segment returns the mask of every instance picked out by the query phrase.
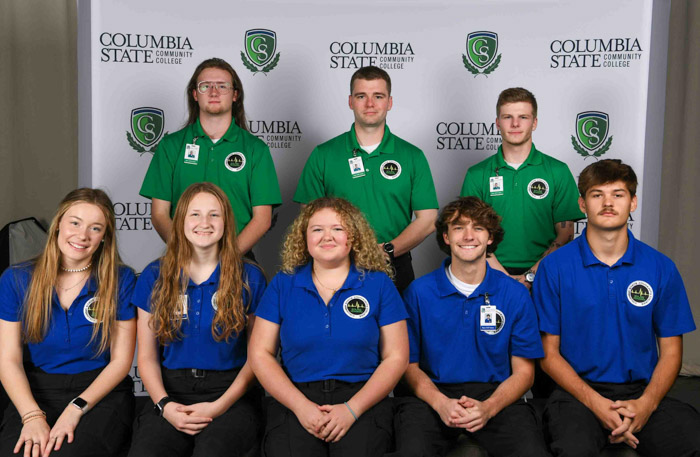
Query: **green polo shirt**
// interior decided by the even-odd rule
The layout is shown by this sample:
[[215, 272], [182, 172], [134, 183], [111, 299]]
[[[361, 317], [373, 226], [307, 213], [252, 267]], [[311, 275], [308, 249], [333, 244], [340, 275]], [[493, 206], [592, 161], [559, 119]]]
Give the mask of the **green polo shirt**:
[[[178, 200], [189, 185], [200, 182], [211, 182], [221, 187], [230, 200], [239, 233], [252, 218], [252, 207], [266, 205], [279, 206], [282, 201], [274, 164], [268, 147], [262, 140], [239, 127], [233, 122], [222, 138], [215, 143], [205, 134], [198, 119], [195, 123], [163, 138], [154, 154], [139, 194], [147, 198], [155, 198], [171, 202], [171, 218], [173, 217]], [[199, 148], [194, 150], [186, 148], [188, 144], [196, 144]]]
[[335, 196], [345, 198], [357, 206], [365, 215], [376, 233], [379, 242], [390, 242], [410, 224], [413, 211], [438, 208], [436, 193], [428, 162], [420, 149], [392, 134], [386, 125], [381, 145], [370, 154], [360, 148], [353, 125], [349, 131], [318, 146], [313, 150], [303, 169], [294, 198], [295, 202], [306, 204], [315, 199], [325, 196]]
[[[516, 170], [505, 162], [501, 146], [496, 154], [469, 168], [466, 174], [460, 196], [477, 196], [491, 205], [502, 218], [502, 226], [505, 232], [505, 238], [499, 245], [495, 253], [501, 264], [508, 268], [528, 268], [538, 261], [556, 237], [555, 224], [563, 221], [578, 220], [584, 217], [578, 206], [578, 192], [575, 181], [567, 165], [560, 161], [538, 151], [533, 144], [530, 154], [524, 163]], [[503, 177], [502, 183], [490, 178]]]

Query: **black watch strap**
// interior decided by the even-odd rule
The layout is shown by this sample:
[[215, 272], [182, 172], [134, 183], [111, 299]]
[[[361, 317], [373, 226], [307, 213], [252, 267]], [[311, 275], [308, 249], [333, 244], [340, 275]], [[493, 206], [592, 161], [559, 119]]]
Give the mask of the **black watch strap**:
[[166, 396], [154, 405], [154, 410], [156, 414], [162, 417], [165, 405], [170, 402], [173, 401], [170, 397]]

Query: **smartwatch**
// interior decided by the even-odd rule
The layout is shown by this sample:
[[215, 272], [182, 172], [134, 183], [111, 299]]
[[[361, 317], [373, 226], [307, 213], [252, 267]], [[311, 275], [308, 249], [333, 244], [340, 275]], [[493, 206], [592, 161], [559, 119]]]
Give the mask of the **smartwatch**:
[[166, 396], [154, 405], [154, 411], [158, 416], [162, 417], [163, 415], [165, 405], [170, 402], [173, 401], [170, 397]]
[[85, 400], [78, 396], [73, 399], [70, 403], [80, 410], [84, 413], [86, 413], [88, 409], [89, 404]]
[[524, 274], [525, 280], [525, 281], [529, 283], [533, 283], [535, 278], [535, 273], [534, 271], [530, 269]]

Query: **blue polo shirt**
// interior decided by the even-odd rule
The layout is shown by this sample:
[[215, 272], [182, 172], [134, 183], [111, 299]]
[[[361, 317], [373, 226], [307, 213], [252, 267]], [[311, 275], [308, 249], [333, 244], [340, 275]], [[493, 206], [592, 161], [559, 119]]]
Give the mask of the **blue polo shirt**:
[[[109, 349], [96, 357], [99, 340], [91, 342], [94, 318], [92, 308], [98, 285], [94, 277], [90, 277], [67, 311], [62, 308], [55, 290], [51, 306], [51, 316], [47, 334], [40, 343], [28, 343], [29, 356], [33, 365], [48, 373], [63, 374], [76, 374], [105, 367], [110, 361]], [[0, 319], [11, 322], [21, 322], [25, 297], [28, 292], [34, 265], [26, 263], [6, 269], [0, 278]], [[135, 318], [135, 309], [129, 304], [135, 281], [134, 273], [129, 267], [121, 266], [118, 271], [118, 285], [117, 320], [125, 321]]]
[[403, 302], [391, 280], [385, 273], [369, 271], [360, 274], [353, 263], [344, 284], [326, 305], [318, 293], [312, 279], [312, 263], [308, 262], [292, 275], [281, 272], [274, 277], [265, 293], [257, 310], [256, 316], [280, 325], [280, 340], [282, 365], [293, 382], [309, 382], [330, 379], [352, 382], [367, 381], [381, 362], [380, 342], [380, 328], [407, 318]]
[[[212, 324], [216, 311], [216, 294], [219, 283], [220, 268], [218, 265], [209, 278], [200, 284], [196, 284], [190, 279], [187, 289], [186, 300], [186, 316], [182, 322], [182, 338], [171, 342], [162, 348], [162, 365], [169, 369], [191, 368], [222, 371], [241, 368], [247, 360], [247, 342], [245, 329], [237, 336], [233, 335], [226, 341], [217, 342], [212, 335]], [[132, 304], [151, 314], [151, 294], [160, 272], [160, 260], [156, 260], [147, 266], [138, 278], [132, 299]], [[254, 313], [266, 286], [266, 280], [260, 268], [244, 262], [244, 280], [250, 289], [250, 294], [243, 288], [243, 304], [247, 307], [246, 314]]]
[[535, 303], [541, 331], [554, 335], [560, 335], [560, 352], [582, 379], [592, 382], [627, 383], [638, 381], [649, 382], [658, 360], [656, 337], [671, 337], [693, 331], [695, 326], [682, 279], [673, 262], [667, 257], [637, 239], [628, 231], [629, 243], [625, 254], [611, 267], [597, 259], [590, 249], [585, 230], [580, 237], [544, 258], [539, 267], [533, 287]]
[[[452, 262], [448, 257], [438, 269], [412, 282], [403, 294], [410, 318], [408, 322], [410, 349], [410, 363], [417, 363], [434, 383], [501, 382], [511, 375], [511, 356], [533, 359], [544, 356], [534, 308], [526, 288], [508, 276], [487, 266], [485, 278], [473, 293], [468, 297], [459, 292], [448, 279], [445, 269]], [[487, 293], [490, 306], [496, 306], [496, 330], [480, 330], [480, 310], [486, 303]]]

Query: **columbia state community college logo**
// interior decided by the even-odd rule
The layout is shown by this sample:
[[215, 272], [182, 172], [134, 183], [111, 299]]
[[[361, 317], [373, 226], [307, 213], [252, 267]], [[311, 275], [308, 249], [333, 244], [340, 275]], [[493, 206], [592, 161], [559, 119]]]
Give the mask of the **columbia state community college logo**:
[[242, 152], [233, 152], [226, 157], [225, 161], [225, 165], [228, 170], [235, 172], [237, 172], [243, 169], [246, 163], [246, 159]]
[[369, 314], [370, 310], [370, 305], [366, 298], [360, 295], [353, 295], [345, 300], [343, 304], [343, 310], [347, 316], [353, 319], [361, 319], [365, 317]]
[[272, 70], [278, 65], [280, 58], [280, 52], [275, 54], [277, 41], [276, 33], [274, 31], [265, 29], [252, 29], [245, 32], [244, 47], [245, 52], [241, 50], [241, 58], [245, 67], [255, 74], [261, 72], [265, 74]]
[[498, 34], [486, 31], [468, 33], [466, 41], [466, 54], [462, 54], [464, 67], [475, 76], [482, 75], [486, 76], [494, 71], [499, 65], [501, 61], [501, 54], [497, 54], [498, 48]]
[[586, 159], [592, 157], [596, 159], [606, 153], [610, 149], [613, 139], [612, 135], [608, 137], [609, 131], [609, 118], [608, 114], [598, 111], [588, 111], [577, 114], [575, 129], [576, 135], [571, 135], [571, 141], [575, 151]]
[[653, 299], [653, 295], [654, 295], [652, 287], [645, 281], [634, 281], [628, 286], [627, 293], [628, 302], [637, 307], [643, 307], [648, 305]]
[[548, 195], [549, 191], [549, 185], [544, 179], [540, 178], [536, 178], [531, 180], [527, 188], [528, 193], [532, 198], [537, 199], [544, 199]]
[[401, 165], [397, 161], [393, 160], [388, 160], [383, 162], [380, 168], [380, 172], [383, 177], [387, 179], [391, 180], [395, 179], [399, 177], [401, 173]]
[[142, 107], [131, 110], [131, 114], [130, 131], [125, 132], [129, 145], [141, 155], [148, 152], [152, 154], [155, 150], [164, 134], [164, 111], [158, 108], [148, 107]]
[[97, 323], [96, 308], [97, 301], [95, 297], [94, 297], [86, 301], [83, 309], [83, 313], [86, 320], [92, 323]]

